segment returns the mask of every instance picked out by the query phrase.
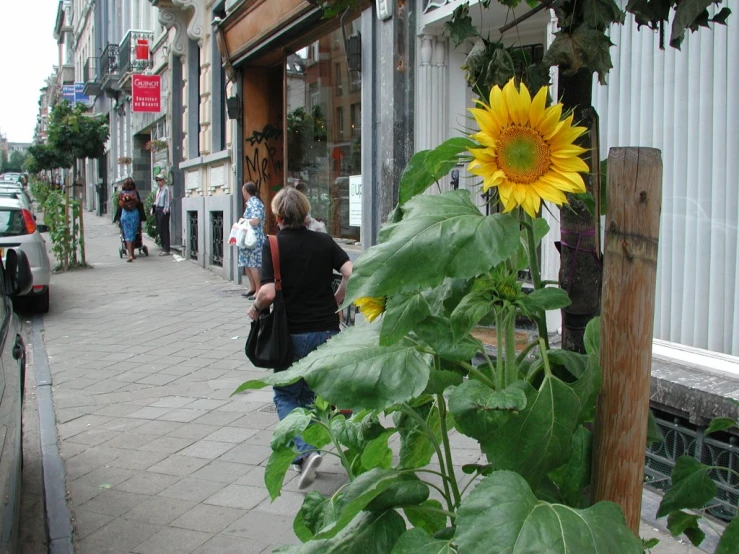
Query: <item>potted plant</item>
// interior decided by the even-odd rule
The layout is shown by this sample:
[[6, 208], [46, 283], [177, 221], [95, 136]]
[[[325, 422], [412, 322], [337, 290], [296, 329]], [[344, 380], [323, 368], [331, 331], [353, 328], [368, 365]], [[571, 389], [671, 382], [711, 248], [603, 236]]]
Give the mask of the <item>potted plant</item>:
[[132, 162], [132, 158], [127, 156], [122, 156], [117, 159], [118, 165], [130, 165]]

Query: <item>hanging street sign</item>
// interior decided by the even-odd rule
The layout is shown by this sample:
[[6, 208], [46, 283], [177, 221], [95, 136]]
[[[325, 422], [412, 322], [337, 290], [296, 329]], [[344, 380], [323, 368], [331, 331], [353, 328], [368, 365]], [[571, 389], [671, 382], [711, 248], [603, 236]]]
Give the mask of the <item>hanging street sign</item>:
[[148, 75], [136, 74], [133, 76], [132, 99], [133, 112], [152, 112], [157, 113], [161, 111], [161, 75]]

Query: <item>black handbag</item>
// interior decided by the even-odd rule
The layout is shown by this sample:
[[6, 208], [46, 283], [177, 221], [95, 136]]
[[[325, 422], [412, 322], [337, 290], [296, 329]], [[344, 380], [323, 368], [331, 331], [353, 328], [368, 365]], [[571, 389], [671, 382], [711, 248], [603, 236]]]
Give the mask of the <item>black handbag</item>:
[[279, 253], [277, 238], [275, 235], [269, 235], [270, 246], [275, 282], [275, 295], [271, 312], [268, 307], [251, 324], [251, 329], [245, 345], [245, 354], [255, 367], [272, 368], [276, 370], [283, 370], [290, 366], [293, 360], [292, 345], [287, 323], [287, 316], [282, 292]]

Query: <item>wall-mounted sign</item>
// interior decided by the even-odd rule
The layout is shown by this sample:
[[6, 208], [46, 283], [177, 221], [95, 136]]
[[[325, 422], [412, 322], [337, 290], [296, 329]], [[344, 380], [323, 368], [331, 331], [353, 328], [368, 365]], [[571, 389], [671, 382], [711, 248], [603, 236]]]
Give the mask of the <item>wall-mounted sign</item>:
[[381, 20], [386, 20], [392, 17], [393, 13], [393, 0], [376, 0], [377, 17]]
[[361, 227], [362, 213], [362, 179], [361, 175], [349, 176], [349, 226]]
[[75, 105], [75, 85], [62, 85], [62, 99], [67, 100], [70, 104]]
[[161, 111], [161, 76], [157, 75], [150, 75], [134, 74], [132, 81], [132, 106], [133, 112], [155, 112], [157, 113]]
[[83, 83], [74, 83], [74, 96], [75, 98], [74, 103], [80, 103], [86, 106], [91, 106], [93, 102], [91, 101], [90, 97], [84, 94], [84, 90], [85, 84]]

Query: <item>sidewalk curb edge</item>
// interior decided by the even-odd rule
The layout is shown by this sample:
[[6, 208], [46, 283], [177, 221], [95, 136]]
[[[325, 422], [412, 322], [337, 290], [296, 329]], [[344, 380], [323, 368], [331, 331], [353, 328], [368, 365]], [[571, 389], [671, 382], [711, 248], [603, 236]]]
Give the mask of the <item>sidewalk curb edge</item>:
[[46, 522], [48, 534], [50, 554], [74, 554], [72, 516], [67, 504], [66, 491], [66, 469], [59, 449], [57, 428], [51, 388], [52, 384], [50, 368], [42, 336], [43, 327], [42, 316], [33, 316], [33, 350], [37, 395], [40, 441], [43, 475], [43, 488]]

